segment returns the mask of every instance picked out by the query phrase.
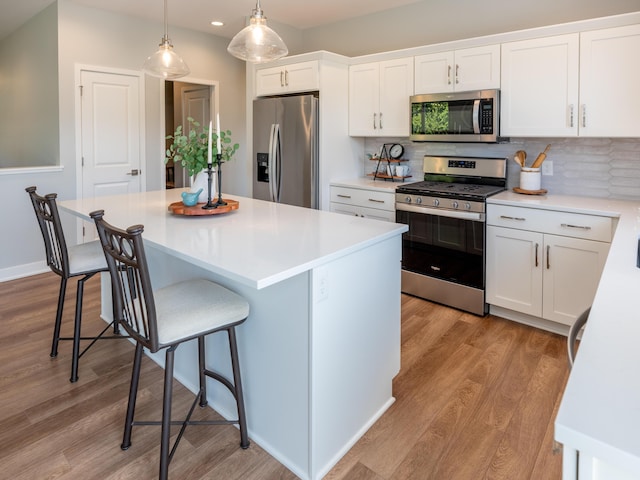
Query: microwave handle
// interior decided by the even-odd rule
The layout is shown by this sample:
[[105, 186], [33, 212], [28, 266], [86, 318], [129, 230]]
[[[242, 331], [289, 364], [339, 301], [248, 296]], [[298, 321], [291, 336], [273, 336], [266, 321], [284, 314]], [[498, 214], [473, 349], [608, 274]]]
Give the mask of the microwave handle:
[[480, 99], [475, 99], [473, 105], [472, 120], [473, 118], [473, 128], [474, 134], [479, 134], [480, 132], [480, 117], [479, 119], [480, 111]]

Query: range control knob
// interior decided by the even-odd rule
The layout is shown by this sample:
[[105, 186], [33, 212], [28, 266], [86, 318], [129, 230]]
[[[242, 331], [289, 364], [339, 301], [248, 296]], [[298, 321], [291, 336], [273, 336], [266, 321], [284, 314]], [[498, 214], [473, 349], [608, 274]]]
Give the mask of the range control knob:
[[422, 204], [422, 197], [417, 197], [416, 199], [416, 203], [418, 204]]
[[471, 204], [469, 202], [465, 202], [464, 208], [467, 210], [471, 210]]
[[457, 201], [454, 200], [452, 203], [452, 207], [455, 209], [458, 209], [459, 205]]
[[405, 198], [405, 202], [407, 203], [411, 203], [412, 201], [411, 197], [410, 196], [406, 196]]
[[437, 205], [438, 207], [440, 203], [439, 199], [434, 199], [433, 201], [433, 205], [437, 207]]

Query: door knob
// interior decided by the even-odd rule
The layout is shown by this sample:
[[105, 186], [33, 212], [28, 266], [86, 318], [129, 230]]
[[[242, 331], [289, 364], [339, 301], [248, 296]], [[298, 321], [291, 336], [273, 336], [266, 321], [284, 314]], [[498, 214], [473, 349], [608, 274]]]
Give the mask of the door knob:
[[127, 175], [137, 176], [138, 175], [142, 172], [141, 171], [137, 169], [132, 169], [131, 172], [127, 173]]

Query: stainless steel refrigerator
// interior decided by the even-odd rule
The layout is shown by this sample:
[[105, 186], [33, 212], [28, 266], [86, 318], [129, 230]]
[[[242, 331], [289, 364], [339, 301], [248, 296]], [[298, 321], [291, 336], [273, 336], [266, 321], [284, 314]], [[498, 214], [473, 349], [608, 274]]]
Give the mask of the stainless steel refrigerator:
[[256, 99], [253, 105], [253, 198], [312, 208], [319, 208], [318, 161], [318, 99], [312, 95], [297, 95], [293, 96]]

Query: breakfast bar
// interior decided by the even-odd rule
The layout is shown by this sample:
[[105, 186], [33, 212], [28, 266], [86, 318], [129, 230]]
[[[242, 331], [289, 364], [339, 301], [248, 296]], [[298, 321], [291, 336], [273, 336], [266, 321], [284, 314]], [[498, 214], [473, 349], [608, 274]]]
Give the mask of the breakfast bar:
[[[172, 214], [167, 206], [180, 200], [181, 189], [148, 192], [59, 202], [60, 209], [88, 221], [90, 211], [104, 209], [106, 221], [121, 228], [141, 223], [154, 289], [188, 278], [209, 278], [246, 297], [252, 310], [247, 321], [237, 331], [250, 438], [301, 478], [315, 480], [323, 477], [394, 401], [391, 381], [400, 370], [400, 281], [401, 237], [407, 226], [239, 197], [224, 196], [239, 203], [237, 209], [221, 215], [189, 216]], [[176, 351], [175, 377], [194, 393], [197, 389], [197, 373], [187, 368], [198, 353], [193, 340]], [[228, 348], [224, 336], [214, 335], [207, 339], [210, 367], [229, 375]], [[233, 399], [224, 388], [208, 384], [208, 403], [226, 419], [236, 416]], [[103, 318], [110, 319], [109, 282], [102, 280]], [[162, 366], [164, 355], [150, 356]]]

